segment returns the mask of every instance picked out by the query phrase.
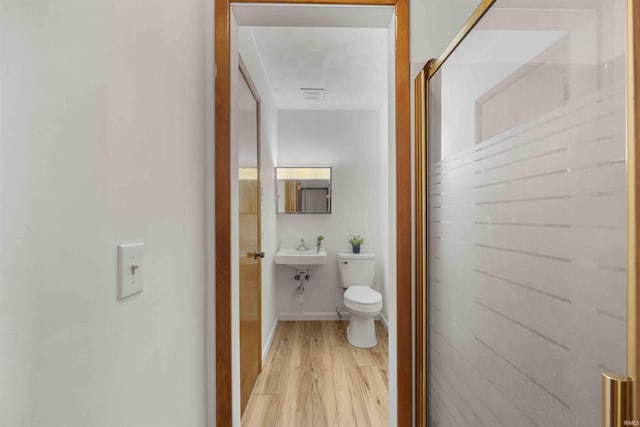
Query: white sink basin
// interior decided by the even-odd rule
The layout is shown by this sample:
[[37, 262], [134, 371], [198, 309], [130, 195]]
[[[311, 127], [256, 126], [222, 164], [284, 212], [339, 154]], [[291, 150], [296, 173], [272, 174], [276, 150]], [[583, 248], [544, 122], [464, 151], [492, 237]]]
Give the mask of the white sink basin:
[[318, 253], [316, 249], [310, 249], [307, 251], [298, 251], [295, 249], [281, 249], [276, 253], [275, 260], [276, 264], [288, 265], [294, 267], [314, 265], [326, 264], [327, 255], [325, 250], [321, 250]]

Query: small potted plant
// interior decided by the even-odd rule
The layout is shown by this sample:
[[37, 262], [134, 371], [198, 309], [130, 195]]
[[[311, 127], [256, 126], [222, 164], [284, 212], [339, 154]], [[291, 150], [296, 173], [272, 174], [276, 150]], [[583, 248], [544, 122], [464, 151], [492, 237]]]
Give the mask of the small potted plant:
[[316, 243], [317, 248], [317, 252], [318, 254], [321, 248], [322, 241], [324, 240], [324, 236], [322, 235], [318, 235], [317, 238], [317, 245]]
[[359, 235], [354, 235], [349, 241], [352, 246], [352, 251], [355, 255], [360, 253], [360, 247], [364, 242], [366, 240]]

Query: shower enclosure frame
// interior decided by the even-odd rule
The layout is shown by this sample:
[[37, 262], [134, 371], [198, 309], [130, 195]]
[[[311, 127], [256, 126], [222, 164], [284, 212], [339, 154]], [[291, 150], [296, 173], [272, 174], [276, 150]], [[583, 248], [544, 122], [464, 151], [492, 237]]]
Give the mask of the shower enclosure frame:
[[[640, 371], [640, 328], [638, 324], [640, 312], [639, 286], [640, 282], [640, 253], [637, 249], [639, 236], [638, 223], [640, 219], [640, 137], [640, 64], [640, 0], [627, 0], [627, 121], [626, 138], [627, 160], [627, 368], [626, 377], [622, 376], [617, 379], [631, 381], [631, 400], [613, 402], [606, 399], [619, 398], [605, 393], [605, 383], [603, 379], [603, 427], [617, 415], [609, 413], [609, 409], [615, 405], [635, 420], [640, 419], [640, 391], [638, 385], [638, 375]], [[414, 177], [415, 198], [414, 215], [415, 221], [414, 246], [416, 287], [415, 294], [416, 308], [414, 357], [416, 361], [414, 392], [416, 398], [415, 419], [417, 427], [427, 426], [428, 396], [429, 321], [427, 312], [429, 293], [427, 281], [428, 273], [428, 211], [427, 207], [428, 193], [428, 105], [429, 81], [497, 0], [483, 0], [440, 56], [427, 62], [414, 81], [415, 112]]]

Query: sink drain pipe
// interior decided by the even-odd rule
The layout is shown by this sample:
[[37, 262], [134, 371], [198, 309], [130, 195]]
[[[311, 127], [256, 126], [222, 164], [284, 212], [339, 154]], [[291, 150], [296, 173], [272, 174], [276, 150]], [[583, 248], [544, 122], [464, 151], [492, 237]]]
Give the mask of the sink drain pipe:
[[308, 274], [308, 270], [304, 269], [301, 269], [296, 271], [294, 278], [294, 280], [299, 281], [299, 286], [297, 287], [297, 291], [299, 299], [299, 304], [303, 304], [303, 299], [305, 290], [304, 285], [304, 281], [309, 281], [311, 276]]

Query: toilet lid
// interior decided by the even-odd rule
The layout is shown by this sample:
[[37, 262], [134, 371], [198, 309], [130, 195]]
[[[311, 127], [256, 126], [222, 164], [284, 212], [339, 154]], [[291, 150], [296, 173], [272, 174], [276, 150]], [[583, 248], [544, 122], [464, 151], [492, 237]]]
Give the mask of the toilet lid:
[[345, 291], [344, 298], [355, 303], [364, 304], [376, 304], [381, 302], [382, 298], [381, 294], [373, 289], [367, 286], [351, 286]]

